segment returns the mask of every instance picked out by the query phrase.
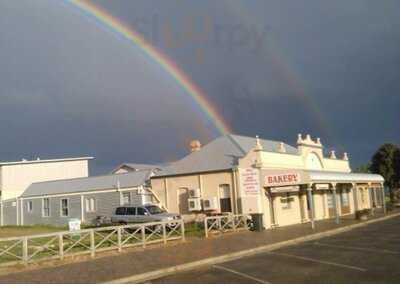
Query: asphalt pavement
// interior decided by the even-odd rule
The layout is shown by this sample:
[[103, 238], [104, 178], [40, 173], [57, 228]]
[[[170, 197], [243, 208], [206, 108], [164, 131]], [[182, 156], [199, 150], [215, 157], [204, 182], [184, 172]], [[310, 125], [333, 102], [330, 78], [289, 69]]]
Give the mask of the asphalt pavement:
[[249, 257], [167, 277], [149, 282], [158, 284], [181, 283], [201, 284], [214, 283], [350, 283], [400, 283], [400, 218], [396, 217], [385, 221], [376, 223], [338, 235], [289, 247], [268, 253], [264, 253]]

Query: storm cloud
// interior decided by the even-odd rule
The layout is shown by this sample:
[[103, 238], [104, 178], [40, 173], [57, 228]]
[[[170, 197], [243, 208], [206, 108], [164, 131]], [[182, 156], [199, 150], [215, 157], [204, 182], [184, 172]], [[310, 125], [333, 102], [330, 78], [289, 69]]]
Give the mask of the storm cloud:
[[[119, 0], [115, 1], [93, 1], [129, 26], [135, 28], [156, 46], [173, 59], [204, 92], [236, 133], [286, 141], [293, 144], [299, 131], [321, 137], [326, 147], [349, 152], [354, 166], [367, 161], [377, 146], [385, 141], [399, 143], [400, 69], [400, 4], [396, 1], [339, 0], [328, 3], [314, 0], [246, 1], [187, 1]], [[186, 145], [191, 138], [198, 138], [204, 143], [219, 135], [212, 124], [174, 80], [140, 50], [78, 12], [63, 1], [21, 1], [5, 0], [0, 2], [0, 143], [0, 160], [18, 160], [24, 158], [94, 155], [93, 173], [106, 172], [120, 162], [164, 162], [177, 159], [187, 152]]]

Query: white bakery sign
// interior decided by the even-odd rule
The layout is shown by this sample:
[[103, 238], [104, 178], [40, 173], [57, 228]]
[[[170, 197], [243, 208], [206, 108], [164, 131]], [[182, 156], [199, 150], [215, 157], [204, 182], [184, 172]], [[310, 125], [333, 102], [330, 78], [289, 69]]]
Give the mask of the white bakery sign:
[[298, 173], [285, 173], [283, 174], [278, 174], [266, 175], [265, 178], [265, 186], [270, 187], [275, 186], [288, 185], [295, 184], [299, 184], [301, 180], [300, 174]]
[[243, 169], [239, 169], [240, 181], [242, 191], [245, 195], [249, 195], [258, 194], [260, 191], [260, 184], [259, 173], [257, 169], [249, 168], [245, 168]]

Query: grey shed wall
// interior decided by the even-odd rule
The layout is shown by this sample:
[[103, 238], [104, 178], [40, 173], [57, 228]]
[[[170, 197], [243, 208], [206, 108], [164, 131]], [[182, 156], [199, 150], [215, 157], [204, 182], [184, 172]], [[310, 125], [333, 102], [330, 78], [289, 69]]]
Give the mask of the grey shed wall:
[[[81, 219], [81, 199], [80, 195], [75, 195], [71, 196], [65, 196], [49, 197], [50, 201], [50, 217], [42, 217], [42, 198], [30, 199], [23, 199], [23, 225], [30, 225], [41, 224], [57, 226], [67, 226], [70, 219], [73, 218]], [[65, 198], [69, 200], [69, 217], [61, 217], [61, 199]], [[32, 201], [33, 208], [32, 212], [27, 212], [27, 206], [28, 201]]]
[[[88, 223], [88, 224], [92, 223], [94, 219], [98, 216], [111, 216], [114, 212], [116, 207], [120, 206], [120, 192], [108, 192], [106, 193], [99, 193], [84, 195], [84, 223]], [[95, 198], [95, 212], [88, 212], [86, 206], [86, 200], [91, 198]]]
[[[79, 195], [72, 195], [52, 197], [48, 197], [50, 200], [50, 217], [42, 217], [42, 202], [43, 198], [23, 199], [23, 224], [28, 225], [43, 224], [57, 226], [67, 226], [70, 219], [75, 218], [83, 220], [83, 223], [90, 224], [94, 221], [97, 216], [111, 216], [117, 207], [121, 206], [121, 198], [122, 192], [112, 191], [114, 192], [103, 192]], [[131, 205], [134, 206], [143, 205], [143, 201], [142, 194], [138, 194], [137, 189], [123, 192], [129, 192], [131, 196]], [[69, 199], [69, 217], [61, 217], [61, 199], [65, 198]], [[95, 198], [95, 212], [88, 212], [88, 208], [86, 208], [86, 200], [86, 199]], [[29, 200], [30, 202], [31, 200], [33, 208], [32, 212], [27, 212]], [[83, 199], [83, 219], [82, 217], [81, 198]], [[14, 216], [15, 222], [13, 223], [16, 224], [16, 214]], [[9, 219], [13, 218], [10, 214]], [[3, 215], [7, 215], [5, 211]], [[16, 212], [16, 207], [14, 207], [15, 211]]]
[[[4, 214], [3, 218], [4, 224], [5, 226], [10, 225], [17, 225], [17, 204], [16, 200], [9, 200], [7, 201], [3, 201], [3, 214]], [[15, 204], [15, 206], [12, 205]]]
[[[84, 195], [84, 223], [91, 223], [98, 216], [107, 216], [109, 217], [114, 214], [116, 208], [122, 205], [121, 202], [122, 197], [122, 193], [130, 193], [131, 199], [131, 204], [129, 205], [136, 206], [143, 205], [142, 198], [142, 194], [138, 194], [138, 190], [131, 190], [129, 191], [117, 192], [97, 193]], [[96, 208], [96, 212], [87, 212], [86, 204], [86, 200], [91, 198], [95, 198]]]

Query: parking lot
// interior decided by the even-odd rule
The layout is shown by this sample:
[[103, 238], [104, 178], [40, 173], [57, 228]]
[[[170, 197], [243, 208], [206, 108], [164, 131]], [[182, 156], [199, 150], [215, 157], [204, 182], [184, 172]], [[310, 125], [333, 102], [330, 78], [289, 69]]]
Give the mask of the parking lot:
[[268, 253], [264, 253], [241, 259], [175, 275], [152, 281], [151, 283], [199, 283], [203, 284], [208, 283], [400, 283], [400, 218], [399, 217], [377, 223], [349, 232], [332, 237], [322, 239], [282, 249]]

